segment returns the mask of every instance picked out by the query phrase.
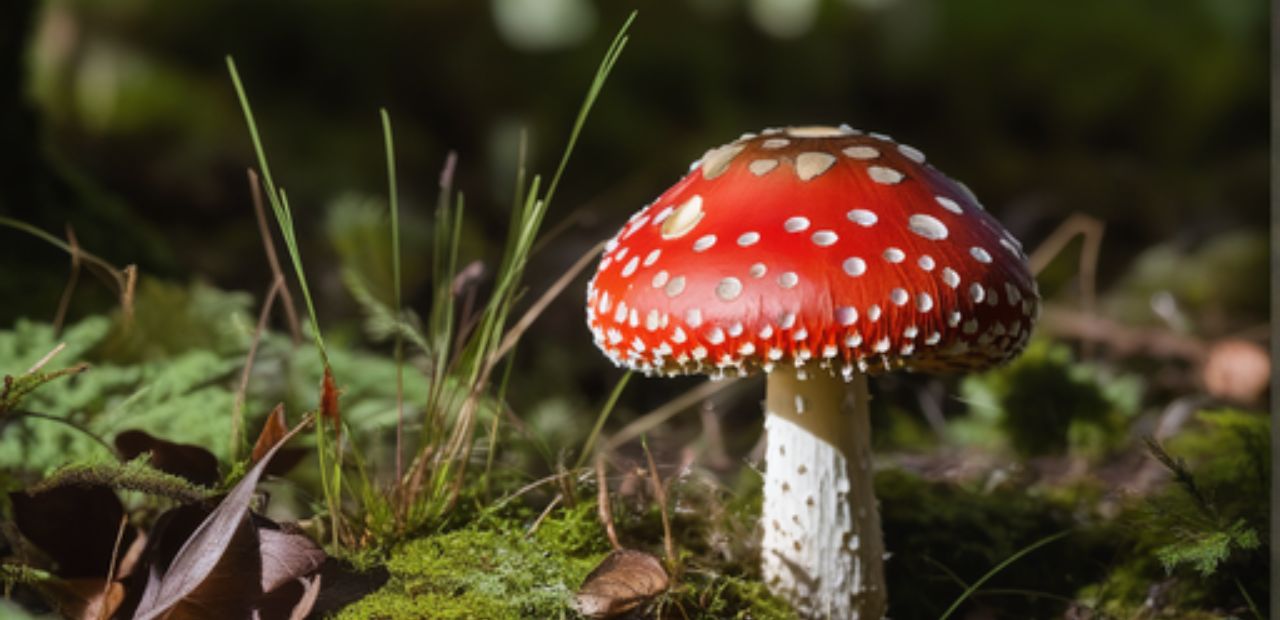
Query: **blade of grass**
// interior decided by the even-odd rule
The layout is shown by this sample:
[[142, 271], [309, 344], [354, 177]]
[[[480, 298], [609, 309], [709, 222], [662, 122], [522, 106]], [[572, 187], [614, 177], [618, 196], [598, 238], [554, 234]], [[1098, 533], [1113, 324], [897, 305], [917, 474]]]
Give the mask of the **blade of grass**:
[[1263, 617], [1254, 601], [1238, 578], [1233, 577], [1233, 580], [1236, 586], [1254, 617], [1258, 620], [1263, 620]]
[[[520, 283], [556, 185], [563, 174], [586, 119], [608, 75], [627, 41], [626, 32], [635, 16], [634, 12], [616, 35], [597, 70], [574, 125], [549, 190], [544, 195], [542, 178], [534, 175], [526, 185], [523, 135], [508, 235], [493, 280], [490, 295], [472, 324], [454, 345], [450, 337], [457, 331], [454, 307], [456, 294], [450, 286], [456, 274], [464, 197], [451, 195], [455, 157], [450, 157], [441, 176], [441, 190], [436, 209], [433, 260], [435, 294], [427, 330], [432, 347], [432, 369], [422, 442], [405, 481], [404, 515], [427, 518], [443, 514], [454, 505], [462, 489], [475, 438], [478, 415], [490, 410], [502, 412], [502, 389], [498, 389], [498, 405], [491, 405], [490, 377], [504, 357], [509, 360], [518, 337], [510, 339], [504, 337], [511, 312], [524, 290]], [[490, 445], [497, 439], [497, 422], [490, 428]], [[486, 479], [494, 453], [491, 448], [486, 458]], [[541, 308], [525, 316], [536, 317]], [[528, 320], [520, 330], [527, 329]]]
[[[386, 109], [382, 108], [380, 112], [386, 154], [391, 224], [392, 260], [395, 316], [399, 317], [402, 311], [401, 266], [398, 196], [396, 174], [396, 162], [391, 119]], [[398, 330], [395, 335], [394, 351], [396, 367], [396, 432], [395, 455], [395, 479], [399, 480], [403, 473], [403, 389], [404, 381], [403, 338]]]
[[1039, 548], [1068, 536], [1072, 531], [1066, 530], [1043, 538], [1025, 547], [999, 563], [967, 588], [938, 619], [945, 620], [953, 614], [965, 600], [971, 596], [987, 581], [1008, 566]]
[[246, 91], [239, 75], [233, 58], [229, 55], [225, 58], [228, 70], [245, 118], [246, 124], [262, 174], [268, 200], [271, 205], [292, 262], [308, 311], [312, 327], [312, 336], [324, 366], [329, 368], [329, 360], [319, 325], [312, 297], [310, 293], [297, 244], [291, 209], [285, 191], [275, 184]]
[[595, 444], [604, 425], [629, 381], [633, 373], [627, 372], [620, 378], [600, 412], [586, 440], [575, 464], [574, 469], [583, 467], [587, 459], [595, 452]]
[[568, 270], [561, 275], [507, 332], [501, 344], [493, 354], [497, 358], [502, 358], [511, 350], [519, 339], [550, 304], [556, 298], [562, 293], [565, 288], [585, 270], [603, 249], [606, 243], [602, 241], [582, 255]]
[[[297, 243], [291, 208], [286, 192], [275, 184], [247, 94], [232, 57], [227, 55], [226, 64], [245, 118], [246, 124], [262, 173], [268, 200], [271, 205], [292, 263], [308, 312], [312, 328], [312, 336], [327, 377], [331, 374], [331, 367]], [[325, 458], [326, 444], [324, 440], [323, 421], [317, 424], [317, 451], [323, 492], [330, 515], [334, 543], [336, 547], [341, 526], [340, 502], [341, 494], [341, 443], [340, 438], [341, 420], [334, 418], [335, 436], [335, 458], [332, 466], [328, 465]], [[330, 475], [330, 466], [336, 471], [338, 475]]]
[[588, 115], [604, 85], [605, 80], [625, 48], [629, 38], [626, 34], [638, 14], [638, 10], [633, 10], [624, 22], [604, 57], [590, 86], [573, 127], [559, 164], [543, 199], [544, 203], [550, 203], [558, 186]]

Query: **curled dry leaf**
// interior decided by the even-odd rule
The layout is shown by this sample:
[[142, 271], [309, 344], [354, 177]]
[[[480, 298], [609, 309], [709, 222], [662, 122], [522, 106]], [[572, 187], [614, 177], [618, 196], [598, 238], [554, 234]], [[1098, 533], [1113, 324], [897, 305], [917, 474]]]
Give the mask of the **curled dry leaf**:
[[[283, 403], [276, 406], [268, 416], [256, 441], [251, 454], [251, 463], [257, 463], [288, 431]], [[284, 475], [308, 455], [308, 449], [285, 446], [280, 448], [263, 473], [268, 476], [277, 476]]]
[[[65, 578], [103, 578], [109, 574], [121, 521], [125, 514], [123, 505], [111, 489], [103, 487], [62, 486], [31, 495], [24, 492], [10, 493], [14, 522], [21, 534], [49, 557], [57, 566], [56, 575]], [[127, 528], [120, 543], [120, 549], [128, 549], [137, 535], [133, 528]]]
[[286, 424], [283, 403], [278, 403], [268, 416], [252, 450], [251, 462], [256, 464], [289, 432]]
[[[227, 593], [243, 593], [246, 587], [260, 595], [262, 559], [258, 554], [257, 533], [250, 524], [249, 507], [257, 483], [272, 458], [285, 442], [302, 430], [310, 421], [306, 419], [277, 442], [195, 529], [162, 573], [154, 566], [135, 614], [135, 620], [150, 620], [164, 616], [191, 596], [198, 595], [192, 602], [204, 604], [207, 596], [224, 601], [247, 597], [239, 596], [229, 597]], [[220, 617], [243, 617], [248, 614], [224, 614]], [[193, 613], [199, 607], [188, 605]], [[248, 586], [241, 583], [248, 577]], [[258, 572], [245, 571], [246, 567]], [[195, 615], [181, 617], [201, 617]]]
[[208, 450], [198, 445], [177, 443], [158, 438], [139, 430], [128, 430], [118, 434], [114, 441], [117, 450], [125, 460], [131, 460], [145, 453], [150, 453], [150, 464], [158, 470], [184, 478], [195, 484], [206, 486], [215, 486], [220, 480], [217, 457]]
[[665, 591], [669, 585], [669, 578], [659, 559], [647, 553], [626, 549], [620, 549], [612, 552], [587, 576], [575, 597], [574, 608], [584, 616], [594, 619], [614, 618], [631, 611]]

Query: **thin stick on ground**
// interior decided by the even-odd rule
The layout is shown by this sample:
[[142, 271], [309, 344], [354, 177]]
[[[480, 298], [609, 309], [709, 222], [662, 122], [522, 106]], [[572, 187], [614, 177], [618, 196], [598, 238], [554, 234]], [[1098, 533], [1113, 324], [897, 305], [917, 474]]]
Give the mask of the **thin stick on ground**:
[[43, 356], [24, 373], [28, 375], [35, 373], [41, 369], [67, 346], [65, 342], [61, 342]]
[[526, 532], [526, 537], [533, 535], [541, 524], [550, 514], [554, 509], [565, 497], [561, 494], [557, 494], [548, 504], [534, 521]]
[[605, 529], [606, 535], [614, 550], [621, 550], [622, 548], [618, 540], [611, 509], [606, 474], [606, 465], [603, 453], [598, 453], [596, 457], [595, 468], [597, 483], [598, 516]]
[[71, 267], [68, 281], [60, 299], [53, 323], [54, 334], [60, 334], [62, 329], [73, 293], [77, 285], [81, 265], [79, 244], [73, 229], [68, 223], [66, 230], [68, 244], [72, 250], [70, 254], [71, 262]]
[[650, 478], [655, 498], [659, 506], [663, 531], [664, 553], [666, 558], [667, 568], [674, 582], [679, 576], [679, 566], [674, 544], [668, 512], [667, 495], [656, 465], [646, 441], [642, 437], [642, 447], [645, 454], [650, 474]]
[[247, 389], [257, 350], [276, 296], [286, 289], [284, 279], [282, 274], [277, 273], [272, 285], [269, 289], [263, 303], [251, 342], [234, 400], [232, 416], [231, 459], [234, 463], [239, 457], [239, 452], [244, 442], [244, 430], [245, 426], [244, 411]]
[[[269, 225], [265, 213], [265, 209], [261, 193], [260, 181], [256, 172], [251, 167], [247, 172], [251, 195], [251, 199], [268, 263], [275, 279], [285, 282], [284, 274], [279, 263], [272, 239]], [[299, 321], [291, 294], [286, 285], [282, 289], [283, 306], [292, 339], [295, 345], [301, 342], [301, 334]]]

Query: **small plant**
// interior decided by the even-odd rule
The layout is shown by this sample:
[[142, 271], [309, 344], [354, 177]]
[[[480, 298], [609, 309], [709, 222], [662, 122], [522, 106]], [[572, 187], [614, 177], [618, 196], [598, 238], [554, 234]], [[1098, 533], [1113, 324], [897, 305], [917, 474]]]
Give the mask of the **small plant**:
[[[600, 89], [627, 42], [626, 32], [634, 15], [625, 22], [604, 57], [591, 84], [556, 171], [545, 185], [538, 174], [527, 180], [523, 162], [519, 165], [508, 239], [488, 299], [475, 316], [456, 316], [458, 253], [465, 199], [451, 184], [456, 161], [451, 154], [442, 173], [434, 220], [433, 261], [434, 297], [423, 325], [400, 307], [400, 238], [394, 150], [390, 116], [382, 110], [390, 192], [392, 282], [395, 307], [387, 307], [352, 270], [345, 275], [354, 295], [377, 326], [395, 340], [398, 395], [403, 393], [403, 343], [413, 343], [428, 360], [426, 397], [417, 445], [407, 466], [402, 465], [402, 406], [397, 402], [395, 476], [390, 488], [381, 488], [352, 442], [340, 440], [345, 423], [337, 412], [335, 387], [341, 379], [334, 376], [320, 331], [293, 230], [293, 217], [286, 193], [275, 185], [243, 84], [230, 58], [227, 64], [241, 102], [262, 173], [263, 185], [293, 264], [311, 318], [313, 338], [324, 369], [322, 411], [333, 425], [335, 442], [327, 442], [323, 424], [317, 424], [317, 444], [322, 486], [335, 549], [388, 548], [392, 543], [448, 516], [469, 483], [468, 471], [479, 427], [487, 422], [490, 458], [495, 446], [507, 376], [498, 367], [510, 363], [510, 354], [529, 320], [508, 328], [531, 251], [581, 130]], [[352, 491], [343, 491], [344, 448], [350, 446], [356, 479]], [[343, 499], [350, 493], [358, 506], [353, 513]]]

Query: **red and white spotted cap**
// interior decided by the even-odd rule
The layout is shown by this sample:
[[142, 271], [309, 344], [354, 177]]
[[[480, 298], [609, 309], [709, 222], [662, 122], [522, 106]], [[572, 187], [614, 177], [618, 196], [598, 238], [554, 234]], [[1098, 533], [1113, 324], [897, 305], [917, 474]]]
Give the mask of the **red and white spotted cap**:
[[748, 135], [707, 152], [683, 179], [637, 213], [609, 243], [587, 293], [588, 324], [598, 345], [616, 364], [651, 374], [744, 373], [786, 364], [843, 373], [886, 371], [897, 368], [939, 372], [983, 369], [1011, 358], [1025, 346], [1039, 309], [1039, 295], [1019, 242], [982, 208], [969, 189], [930, 166], [919, 151], [880, 134], [860, 132], [844, 126], [778, 129]]

